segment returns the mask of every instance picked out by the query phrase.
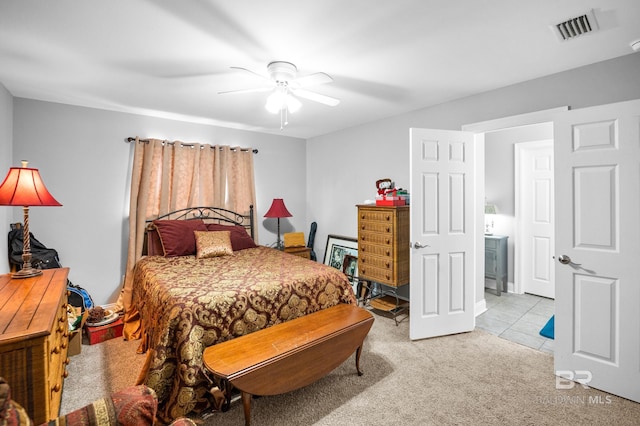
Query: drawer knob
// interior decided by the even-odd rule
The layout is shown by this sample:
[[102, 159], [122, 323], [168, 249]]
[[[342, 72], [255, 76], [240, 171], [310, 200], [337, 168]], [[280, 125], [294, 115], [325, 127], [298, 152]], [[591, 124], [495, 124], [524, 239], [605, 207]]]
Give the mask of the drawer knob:
[[389, 216], [387, 216], [386, 219], [388, 221], [392, 218]]
[[60, 383], [56, 383], [52, 388], [52, 392], [56, 392], [54, 393], [60, 392], [61, 388], [61, 384]]
[[391, 254], [390, 251], [387, 251], [386, 254], [388, 256], [392, 255]]
[[362, 258], [361, 261], [361, 263], [365, 263], [366, 259], [367, 258]]
[[52, 350], [51, 352], [54, 354], [59, 354], [60, 352], [60, 348], [59, 346], [55, 346]]
[[387, 234], [388, 233], [391, 231], [390, 227], [387, 227], [386, 230]]
[[69, 376], [69, 372], [65, 369], [63, 373], [63, 378], [67, 378]]
[[390, 264], [388, 261], [386, 264], [387, 269], [388, 268], [390, 268]]

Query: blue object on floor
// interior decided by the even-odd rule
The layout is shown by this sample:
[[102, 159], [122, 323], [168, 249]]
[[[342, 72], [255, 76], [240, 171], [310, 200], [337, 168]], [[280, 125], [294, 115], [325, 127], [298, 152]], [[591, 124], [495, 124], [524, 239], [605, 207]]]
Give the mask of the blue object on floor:
[[548, 321], [544, 327], [540, 330], [539, 334], [550, 339], [554, 339], [554, 319], [555, 315], [553, 315]]

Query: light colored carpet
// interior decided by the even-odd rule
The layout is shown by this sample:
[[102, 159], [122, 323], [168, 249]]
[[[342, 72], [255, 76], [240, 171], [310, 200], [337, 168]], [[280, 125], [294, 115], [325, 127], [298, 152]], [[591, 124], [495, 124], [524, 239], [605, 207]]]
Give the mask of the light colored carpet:
[[[585, 389], [578, 385], [571, 389], [556, 390], [552, 356], [480, 331], [412, 342], [408, 337], [408, 319], [396, 327], [392, 319], [377, 316], [366, 342], [360, 363], [365, 375], [358, 377], [352, 357], [326, 377], [308, 387], [283, 395], [256, 398], [252, 402], [252, 425], [437, 425], [482, 424], [554, 425], [565, 424], [596, 425], [640, 425], [640, 404], [593, 389]], [[81, 354], [71, 358], [62, 398], [62, 414], [134, 383], [145, 356], [135, 354], [138, 341], [125, 341], [120, 338], [91, 346], [83, 345]], [[205, 425], [244, 425], [242, 405], [238, 400], [227, 413], [215, 412], [195, 420]]]

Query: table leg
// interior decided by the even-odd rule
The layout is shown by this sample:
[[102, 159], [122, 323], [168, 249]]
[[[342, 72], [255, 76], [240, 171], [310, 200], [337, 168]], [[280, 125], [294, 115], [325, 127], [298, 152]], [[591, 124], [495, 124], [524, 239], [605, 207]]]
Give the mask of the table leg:
[[231, 396], [232, 386], [229, 382], [229, 381], [225, 379], [221, 379], [219, 383], [219, 384], [222, 389], [225, 399], [225, 400], [222, 407], [222, 411], [225, 412], [229, 410], [230, 408], [231, 400]]
[[362, 347], [362, 345], [357, 348], [356, 353], [355, 362], [356, 360], [356, 367], [358, 375], [358, 376], [362, 376], [363, 374], [363, 373], [360, 368], [360, 357], [362, 350], [363, 345]]
[[243, 405], [245, 420], [245, 426], [250, 426], [251, 420], [251, 416], [250, 412], [251, 408], [251, 394], [250, 394], [246, 392], [242, 391], [241, 394]]

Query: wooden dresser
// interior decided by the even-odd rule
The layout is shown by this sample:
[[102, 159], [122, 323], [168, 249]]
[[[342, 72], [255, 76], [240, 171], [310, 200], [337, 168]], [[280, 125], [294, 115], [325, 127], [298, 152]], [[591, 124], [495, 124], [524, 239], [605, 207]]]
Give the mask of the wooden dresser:
[[358, 205], [358, 274], [359, 278], [367, 279], [393, 287], [401, 286], [409, 283], [410, 273], [409, 263], [410, 251], [410, 230], [409, 226], [410, 214], [409, 206], [398, 206], [392, 207], [369, 205]]
[[35, 424], [41, 424], [59, 416], [61, 397], [64, 379], [67, 375], [66, 367], [69, 362], [67, 355], [68, 340], [67, 305], [67, 282], [68, 268], [44, 270], [42, 276], [13, 280], [10, 275], [0, 275], [0, 375], [4, 377], [11, 387], [12, 398], [26, 409]]
[[[358, 280], [367, 289], [357, 297], [363, 297], [363, 301], [378, 310], [391, 313], [398, 325], [397, 314], [407, 311], [409, 303], [398, 296], [397, 288], [409, 283], [410, 277], [410, 211], [409, 206], [392, 206], [358, 205]], [[377, 291], [373, 291], [380, 284], [384, 285]]]

